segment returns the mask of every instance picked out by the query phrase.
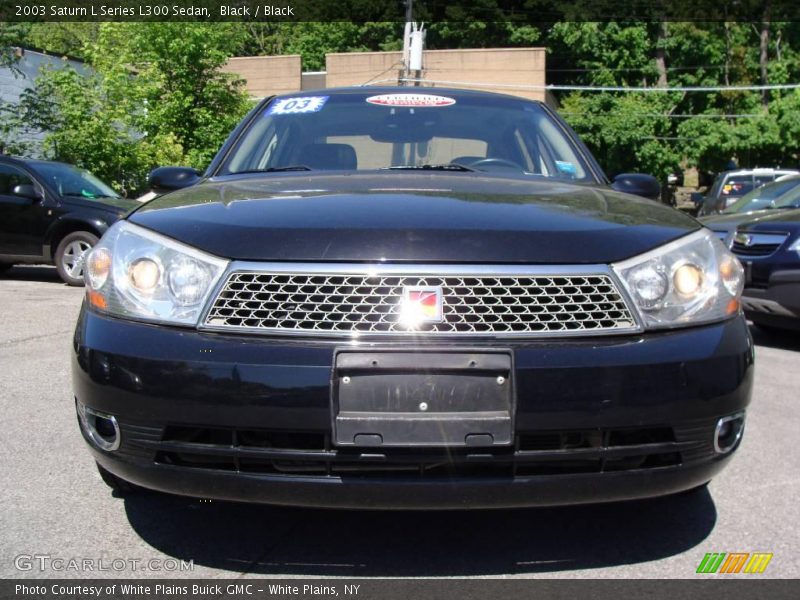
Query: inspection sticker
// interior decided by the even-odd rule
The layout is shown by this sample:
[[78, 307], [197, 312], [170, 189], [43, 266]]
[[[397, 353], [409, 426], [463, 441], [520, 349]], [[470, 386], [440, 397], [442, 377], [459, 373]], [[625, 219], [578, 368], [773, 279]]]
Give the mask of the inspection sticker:
[[577, 170], [575, 165], [572, 162], [556, 160], [555, 164], [558, 171], [566, 175], [573, 176], [577, 176]]
[[437, 107], [450, 106], [455, 104], [456, 100], [452, 98], [435, 95], [408, 93], [399, 93], [395, 94], [386, 94], [373, 96], [366, 98], [366, 102], [371, 104], [394, 107]]
[[304, 97], [286, 98], [278, 100], [270, 106], [266, 113], [267, 115], [278, 114], [296, 114], [317, 112], [322, 109], [329, 97], [330, 96], [315, 96], [313, 97]]

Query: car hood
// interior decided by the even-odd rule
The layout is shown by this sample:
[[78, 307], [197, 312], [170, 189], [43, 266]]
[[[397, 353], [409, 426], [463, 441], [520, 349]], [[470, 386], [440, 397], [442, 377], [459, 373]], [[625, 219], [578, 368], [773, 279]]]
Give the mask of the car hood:
[[61, 200], [66, 204], [109, 211], [119, 214], [123, 214], [140, 205], [135, 199], [120, 198], [93, 198], [95, 199], [72, 197], [68, 197]]
[[793, 209], [791, 210], [770, 210], [768, 215], [742, 223], [737, 229], [741, 231], [754, 231], [773, 232], [796, 233], [800, 233], [800, 209]]
[[718, 214], [711, 216], [699, 217], [699, 221], [704, 225], [714, 231], [727, 232], [734, 231], [740, 224], [751, 221], [756, 221], [766, 217], [771, 217], [775, 215], [775, 210], [760, 210], [747, 212], [727, 214]]
[[697, 229], [699, 223], [671, 208], [601, 187], [589, 187], [560, 182], [465, 174], [405, 172], [400, 173], [287, 175], [219, 178], [152, 200], [128, 217], [130, 221], [221, 257], [243, 260], [270, 261], [501, 263], [607, 263], [634, 256]]

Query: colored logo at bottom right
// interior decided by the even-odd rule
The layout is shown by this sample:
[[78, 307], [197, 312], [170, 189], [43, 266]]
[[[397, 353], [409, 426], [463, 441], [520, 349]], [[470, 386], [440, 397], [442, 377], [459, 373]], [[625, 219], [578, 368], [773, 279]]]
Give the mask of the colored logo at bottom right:
[[734, 574], [738, 573], [757, 574], [764, 573], [773, 556], [773, 553], [706, 553], [697, 568], [696, 573], [707, 574]]

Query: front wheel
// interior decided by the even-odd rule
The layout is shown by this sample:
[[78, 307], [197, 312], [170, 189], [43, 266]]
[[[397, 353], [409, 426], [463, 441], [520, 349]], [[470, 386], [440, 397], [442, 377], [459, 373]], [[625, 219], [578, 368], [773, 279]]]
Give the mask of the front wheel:
[[98, 242], [98, 237], [91, 233], [84, 231], [69, 233], [58, 245], [55, 255], [55, 264], [59, 275], [64, 282], [71, 286], [83, 286], [84, 261], [89, 251]]

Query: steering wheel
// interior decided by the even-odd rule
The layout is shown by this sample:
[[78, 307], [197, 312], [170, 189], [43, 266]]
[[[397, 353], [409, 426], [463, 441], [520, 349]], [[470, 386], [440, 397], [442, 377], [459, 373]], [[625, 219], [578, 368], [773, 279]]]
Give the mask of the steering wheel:
[[497, 166], [503, 168], [510, 168], [521, 171], [525, 170], [520, 165], [510, 160], [493, 157], [488, 157], [473, 162], [469, 164], [470, 167], [479, 169], [482, 166]]

